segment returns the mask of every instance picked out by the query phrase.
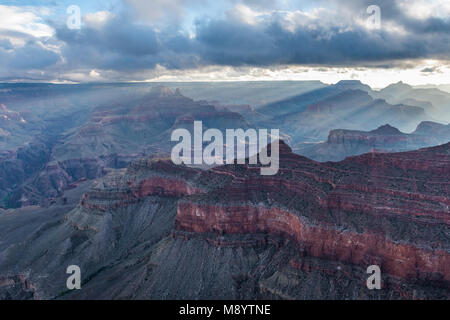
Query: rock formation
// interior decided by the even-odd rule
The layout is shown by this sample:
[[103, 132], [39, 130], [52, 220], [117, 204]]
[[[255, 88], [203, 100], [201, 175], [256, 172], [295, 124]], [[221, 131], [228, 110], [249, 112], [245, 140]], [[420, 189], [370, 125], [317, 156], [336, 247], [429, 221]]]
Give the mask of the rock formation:
[[317, 161], [338, 161], [342, 160], [346, 157], [371, 152], [395, 152], [406, 151], [443, 144], [450, 141], [450, 126], [429, 121], [424, 121], [417, 126], [416, 130], [409, 134], [404, 133], [389, 125], [384, 125], [372, 131], [368, 131], [337, 129], [330, 131], [327, 141], [322, 143], [299, 144], [294, 151]]
[[[280, 142], [280, 170], [276, 176], [260, 176], [258, 165], [226, 165], [205, 170], [173, 165], [169, 159], [145, 159], [133, 162], [129, 168], [112, 172], [95, 184], [83, 197], [77, 208], [57, 215], [19, 243], [0, 246], [0, 275], [5, 279], [12, 279], [30, 269], [27, 288], [33, 287], [34, 298], [178, 298], [199, 299], [206, 298], [251, 299], [268, 298], [291, 299], [375, 299], [450, 298], [450, 259], [448, 235], [450, 224], [450, 204], [448, 178], [450, 171], [450, 143], [436, 147], [401, 153], [373, 153], [349, 158], [338, 163], [319, 163], [293, 153], [287, 145]], [[65, 291], [65, 266], [76, 263], [83, 271], [83, 289], [75, 291]], [[369, 290], [366, 286], [366, 268], [374, 263], [382, 269], [382, 290]], [[6, 238], [13, 238], [15, 221], [12, 214], [8, 219], [0, 215], [0, 225], [4, 225]], [[21, 295], [11, 280], [5, 280], [0, 289], [1, 294]]]

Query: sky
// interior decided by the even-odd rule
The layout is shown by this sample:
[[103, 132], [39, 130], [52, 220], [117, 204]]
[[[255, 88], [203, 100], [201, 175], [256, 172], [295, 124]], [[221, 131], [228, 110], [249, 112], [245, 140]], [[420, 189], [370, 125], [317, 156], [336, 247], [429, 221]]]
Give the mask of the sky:
[[358, 79], [377, 89], [399, 80], [414, 85], [450, 83], [450, 0], [177, 0], [85, 0], [51, 1], [47, 0], [17, 1], [0, 0], [0, 82], [26, 82], [35, 81], [63, 83], [149, 81], [238, 81], [261, 80], [319, 80], [330, 84], [345, 79]]

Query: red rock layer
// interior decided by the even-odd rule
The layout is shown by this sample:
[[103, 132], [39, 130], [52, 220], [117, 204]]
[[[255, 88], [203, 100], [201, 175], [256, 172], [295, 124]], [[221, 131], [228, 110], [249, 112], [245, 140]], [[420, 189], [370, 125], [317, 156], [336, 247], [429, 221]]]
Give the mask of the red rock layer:
[[[411, 152], [388, 154], [368, 154], [347, 159], [338, 163], [318, 163], [292, 153], [289, 147], [280, 143], [280, 170], [276, 176], [261, 176], [258, 166], [240, 165], [227, 165], [204, 171], [171, 164], [168, 160], [134, 162], [122, 180], [112, 179], [102, 187], [86, 195], [82, 202], [83, 207], [103, 210], [132, 203], [151, 194], [179, 199], [175, 225], [177, 232], [224, 235], [255, 235], [266, 234], [289, 239], [297, 244], [300, 254], [366, 267], [372, 264], [378, 264], [383, 271], [394, 276], [413, 281], [433, 280], [450, 287], [450, 246], [448, 236], [450, 229], [450, 144]], [[222, 246], [222, 240], [211, 240]], [[247, 237], [240, 242], [249, 242]]]
[[412, 245], [396, 243], [380, 235], [367, 232], [360, 234], [353, 232], [343, 232], [318, 226], [310, 225], [299, 217], [287, 211], [276, 208], [271, 208], [248, 206], [222, 206], [184, 202], [180, 202], [178, 207], [176, 227], [180, 229], [199, 233], [212, 232], [223, 234], [235, 233], [239, 234], [258, 233], [267, 233], [293, 239], [305, 253], [310, 256], [366, 266], [373, 264], [379, 264], [382, 269], [392, 275], [408, 279], [420, 278], [424, 280], [429, 279], [442, 279], [450, 282], [450, 254], [443, 250], [431, 250], [419, 248]]

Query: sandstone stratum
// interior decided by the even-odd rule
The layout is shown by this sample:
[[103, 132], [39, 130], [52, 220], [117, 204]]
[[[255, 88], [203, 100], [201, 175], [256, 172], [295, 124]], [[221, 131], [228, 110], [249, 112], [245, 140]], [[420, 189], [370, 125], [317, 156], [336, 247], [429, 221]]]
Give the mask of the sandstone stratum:
[[[225, 165], [206, 170], [174, 165], [168, 158], [135, 160], [127, 169], [116, 170], [97, 180], [75, 208], [41, 213], [38, 218], [30, 212], [0, 214], [0, 223], [5, 241], [0, 244], [0, 297], [5, 298], [42, 298], [79, 299], [83, 298], [216, 299], [258, 299], [265, 298], [288, 299], [412, 299], [448, 299], [450, 291], [450, 254], [449, 250], [450, 204], [450, 144], [402, 153], [371, 153], [353, 157], [337, 163], [320, 163], [292, 153], [290, 147], [280, 141], [280, 170], [275, 176], [260, 176], [258, 165]], [[72, 264], [79, 265], [82, 271], [82, 290], [67, 291], [65, 268]], [[382, 272], [382, 290], [369, 290], [366, 286], [366, 267], [379, 264]], [[20, 224], [28, 220], [33, 225], [27, 237], [19, 240]]]

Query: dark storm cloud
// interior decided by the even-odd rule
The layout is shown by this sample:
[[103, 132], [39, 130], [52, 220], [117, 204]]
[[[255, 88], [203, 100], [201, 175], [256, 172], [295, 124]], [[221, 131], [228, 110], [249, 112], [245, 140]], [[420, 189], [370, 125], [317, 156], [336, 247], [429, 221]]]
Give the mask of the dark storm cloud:
[[155, 33], [151, 28], [147, 28], [130, 24], [127, 20], [121, 19], [112, 21], [104, 25], [101, 29], [92, 28], [86, 26], [79, 30], [71, 30], [63, 26], [56, 29], [56, 37], [66, 44], [63, 48], [63, 54], [67, 59], [69, 64], [73, 67], [80, 67], [85, 66], [101, 68], [123, 68], [135, 66], [153, 68], [156, 62], [150, 58], [157, 54], [160, 49], [158, 43]]
[[12, 51], [11, 43], [8, 41], [0, 41], [0, 64], [3, 70], [16, 70], [43, 69], [57, 63], [60, 59], [58, 54], [45, 48], [37, 42], [33, 41], [29, 41], [23, 46]]
[[[431, 58], [450, 60], [450, 20], [433, 17], [418, 20], [406, 14], [405, 8], [399, 6], [398, 1], [386, 0], [379, 0], [374, 3], [380, 7], [382, 28], [378, 30], [370, 30], [356, 23], [351, 18], [363, 20], [368, 18], [367, 8], [375, 2], [371, 0], [325, 1], [315, 1], [329, 6], [335, 16], [328, 21], [329, 16], [314, 18], [292, 31], [283, 26], [284, 18], [283, 14], [273, 14], [267, 17], [267, 22], [254, 25], [229, 20], [204, 20], [197, 23], [197, 39], [202, 58], [210, 63], [237, 65], [306, 64], [341, 65], [377, 65], [395, 61], [401, 65], [401, 60]], [[404, 29], [402, 32], [392, 28], [392, 24]]]
[[156, 32], [152, 26], [133, 23], [123, 17], [118, 17], [111, 20], [100, 28], [84, 27], [79, 30], [70, 30], [64, 27], [56, 28], [56, 36], [59, 40], [64, 42], [63, 53], [72, 67], [82, 67], [123, 70], [131, 69], [154, 68], [156, 64], [162, 64], [169, 68], [183, 68], [188, 66], [194, 58], [190, 53], [192, 44], [187, 37], [178, 31], [169, 29]]
[[450, 33], [450, 19], [445, 20], [436, 18], [429, 18], [422, 21], [414, 20], [409, 19], [405, 21], [405, 26], [415, 33], [432, 34], [437, 34], [441, 33], [445, 35]]
[[[253, 21], [241, 16], [238, 10], [231, 9], [222, 15], [197, 14], [178, 6], [186, 6], [190, 1], [176, 0], [167, 8], [176, 13], [176, 23], [170, 23], [167, 18], [154, 24], [150, 21], [138, 21], [130, 9], [120, 13], [103, 24], [84, 24], [80, 30], [70, 30], [63, 24], [51, 24], [56, 33], [50, 41], [60, 48], [61, 57], [31, 40], [23, 47], [11, 49], [11, 43], [1, 40], [0, 45], [0, 64], [7, 65], [9, 70], [17, 69], [47, 67], [62, 61], [57, 67], [57, 73], [88, 72], [92, 69], [131, 74], [143, 70], [152, 70], [158, 65], [171, 69], [189, 69], [209, 65], [275, 67], [282, 65], [365, 66], [384, 68], [395, 66], [405, 66], [408, 60], [431, 58], [450, 61], [450, 20], [436, 17], [417, 19], [408, 15], [398, 2], [389, 0], [377, 0], [376, 4], [380, 7], [382, 29], [370, 30], [361, 24], [368, 16], [366, 9], [374, 1], [358, 0], [340, 1], [336, 0], [292, 1], [287, 11], [284, 2], [247, 0], [227, 0], [231, 6], [241, 2], [261, 14]], [[310, 15], [301, 12], [296, 16], [293, 11], [297, 5], [306, 10], [325, 6], [327, 12]], [[190, 16], [196, 22], [180, 23], [181, 17]], [[140, 11], [145, 11], [147, 3], [139, 0], [126, 2], [145, 4]], [[157, 16], [168, 16], [167, 10]], [[200, 0], [195, 2], [197, 6], [204, 3]]]
[[424, 32], [419, 34], [413, 33], [400, 34], [386, 30], [370, 30], [356, 25], [347, 29], [338, 26], [313, 23], [290, 31], [283, 26], [283, 16], [272, 15], [267, 22], [255, 24], [229, 19], [198, 19], [195, 25], [195, 37], [190, 37], [182, 30], [169, 28], [157, 31], [150, 26], [136, 25], [123, 18], [112, 19], [100, 29], [85, 27], [80, 30], [70, 30], [66, 28], [57, 29], [57, 37], [65, 43], [63, 54], [74, 67], [83, 67], [120, 70], [146, 68], [154, 68], [157, 63], [171, 69], [193, 68], [201, 65], [264, 66], [286, 64], [345, 65], [351, 66], [373, 64], [406, 59], [433, 58], [446, 58], [450, 51], [449, 34], [435, 31], [443, 26], [435, 23], [435, 28], [415, 26]]
[[[265, 27], [257, 27], [225, 21], [210, 21], [203, 23], [199, 23], [197, 27], [197, 39], [203, 59], [210, 63], [225, 65], [260, 65], [264, 66], [274, 64], [341, 64], [352, 65], [364, 62], [376, 62], [389, 60], [418, 58], [430, 56], [441, 52], [433, 52], [433, 47], [428, 46], [429, 39], [418, 39], [414, 37], [403, 37], [383, 31], [377, 32], [370, 32], [362, 28], [344, 31], [336, 27], [329, 27], [325, 29], [311, 28], [300, 28], [293, 32], [286, 30], [277, 21]], [[448, 50], [448, 46], [439, 49]]]
[[[450, 17], [444, 18], [430, 17], [422, 19], [419, 19], [411, 17], [406, 13], [406, 8], [409, 5], [414, 5], [414, 1], [405, 2], [405, 7], [399, 6], [399, 1], [391, 0], [379, 0], [375, 1], [371, 0], [348, 0], [344, 1], [340, 0], [318, 0], [323, 4], [332, 2], [338, 8], [353, 12], [356, 14], [365, 12], [367, 7], [371, 5], [376, 5], [380, 8], [382, 21], [396, 23], [404, 27], [406, 31], [413, 33], [450, 33]], [[432, 5], [431, 0], [429, 5]]]

